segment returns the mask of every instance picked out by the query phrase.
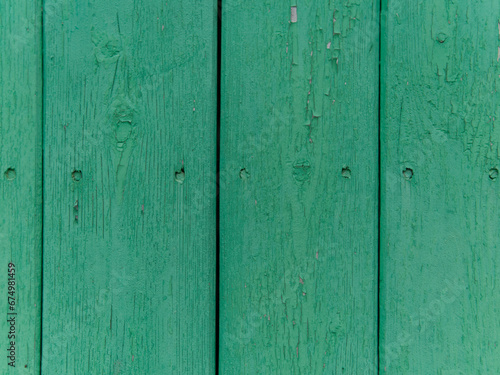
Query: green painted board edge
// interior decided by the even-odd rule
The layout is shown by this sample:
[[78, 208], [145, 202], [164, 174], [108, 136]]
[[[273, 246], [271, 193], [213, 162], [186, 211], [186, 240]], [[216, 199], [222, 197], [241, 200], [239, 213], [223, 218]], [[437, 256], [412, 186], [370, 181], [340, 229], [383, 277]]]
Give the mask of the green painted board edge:
[[0, 373], [5, 375], [24, 374], [38, 375], [40, 370], [41, 280], [42, 190], [42, 69], [41, 1], [17, 1], [5, 0], [0, 5], [0, 263], [1, 274], [0, 279], [0, 336]]
[[491, 0], [455, 1], [411, 1], [393, 0], [384, 2], [382, 65], [382, 138], [381, 257], [380, 374], [410, 374], [471, 375], [500, 373], [500, 321], [497, 316], [500, 309], [499, 276], [500, 200], [498, 179], [500, 132], [498, 124], [500, 96], [498, 90], [500, 82], [500, 2]]

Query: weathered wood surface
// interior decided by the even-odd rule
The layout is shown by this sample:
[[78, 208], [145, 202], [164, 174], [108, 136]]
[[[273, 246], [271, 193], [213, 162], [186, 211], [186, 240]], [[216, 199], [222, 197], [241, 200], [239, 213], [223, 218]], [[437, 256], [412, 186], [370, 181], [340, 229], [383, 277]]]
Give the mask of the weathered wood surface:
[[497, 0], [453, 1], [413, 1], [391, 0], [384, 3], [385, 18], [382, 57], [382, 148], [381, 297], [381, 374], [436, 374], [443, 375], [500, 374], [500, 322], [498, 315], [500, 308], [499, 276], [500, 254], [498, 242], [500, 234], [499, 165], [500, 128], [498, 124], [500, 96], [497, 90], [500, 80], [500, 4]]
[[[41, 263], [42, 197], [42, 72], [41, 5], [40, 1], [14, 0], [5, 0], [0, 3], [0, 262], [0, 312], [1, 316], [0, 325], [1, 338], [0, 343], [0, 374], [39, 374], [40, 366]], [[14, 281], [9, 281], [9, 263], [14, 263]], [[11, 341], [14, 342], [15, 362], [11, 358]], [[13, 317], [15, 331], [11, 331], [11, 321]]]
[[253, 2], [235, 0], [224, 2], [222, 22], [222, 85], [220, 233], [221, 239], [220, 374], [376, 374], [377, 320], [378, 109], [379, 5], [377, 1], [363, 0], [343, 2], [317, 1], [284, 2], [272, 0]]
[[43, 374], [213, 374], [215, 369], [215, 232], [216, 92], [216, 1], [93, 1], [47, 0], [44, 7], [45, 153], [45, 188], [43, 322]]

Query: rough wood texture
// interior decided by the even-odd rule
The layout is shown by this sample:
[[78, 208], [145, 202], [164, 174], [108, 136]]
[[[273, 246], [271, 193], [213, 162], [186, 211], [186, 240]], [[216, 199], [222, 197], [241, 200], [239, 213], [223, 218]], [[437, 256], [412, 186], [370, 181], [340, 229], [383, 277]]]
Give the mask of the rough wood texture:
[[496, 0], [452, 1], [413, 1], [393, 0], [385, 3], [386, 14], [382, 68], [383, 95], [382, 140], [382, 226], [381, 341], [381, 374], [432, 374], [447, 375], [500, 374], [500, 321], [497, 316], [500, 309], [499, 275], [500, 255], [498, 240], [500, 235], [499, 158], [500, 129], [498, 125], [500, 96], [497, 90], [500, 83], [499, 36], [500, 3]]
[[271, 0], [256, 2], [234, 0], [223, 3], [222, 34], [221, 212], [220, 217], [221, 253], [220, 358], [221, 374], [370, 374], [376, 373], [377, 318], [378, 106], [378, 2], [366, 0], [335, 2], [329, 0], [290, 2]]
[[215, 213], [216, 109], [216, 7], [214, 1], [93, 1], [47, 0], [44, 7], [45, 43], [45, 180], [43, 346], [43, 374], [213, 374], [215, 367]]
[[[6, 0], [0, 4], [0, 262], [0, 315], [0, 350], [1, 354], [0, 367], [0, 374], [39, 374], [40, 368], [41, 258], [42, 160], [41, 148], [42, 116], [42, 53], [40, 1]], [[15, 264], [14, 281], [9, 295], [8, 274], [10, 261]], [[11, 324], [7, 320], [15, 316], [15, 338], [11, 334]], [[10, 358], [11, 340], [15, 343], [15, 363]], [[16, 303], [11, 311], [8, 296]], [[9, 361], [16, 367], [8, 366]], [[6, 315], [10, 312], [18, 315]]]

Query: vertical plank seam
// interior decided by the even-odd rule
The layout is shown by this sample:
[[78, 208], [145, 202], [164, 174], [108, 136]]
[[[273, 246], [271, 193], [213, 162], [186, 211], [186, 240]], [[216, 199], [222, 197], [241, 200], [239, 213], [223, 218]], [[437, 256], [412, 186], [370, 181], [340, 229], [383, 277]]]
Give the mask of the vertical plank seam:
[[217, 79], [216, 128], [217, 126], [216, 135], [216, 220], [216, 279], [215, 292], [216, 298], [215, 305], [215, 374], [219, 375], [219, 347], [220, 339], [219, 335], [220, 323], [220, 173], [221, 127], [221, 70], [222, 48], [221, 44], [222, 36], [222, 0], [217, 0], [217, 14]]
[[377, 258], [377, 332], [376, 355], [376, 367], [377, 375], [380, 374], [380, 344], [381, 300], [380, 296], [381, 276], [381, 218], [382, 190], [381, 186], [382, 182], [381, 143], [381, 135], [382, 119], [381, 115], [382, 97], [382, 30], [383, 24], [382, 20], [383, 14], [383, 0], [379, 0], [379, 36], [378, 67], [378, 207], [377, 205], [378, 212], [377, 235], [378, 235]]
[[45, 84], [44, 75], [45, 71], [44, 66], [44, 55], [45, 51], [44, 40], [44, 9], [45, 1], [40, 1], [41, 9], [39, 9], [40, 25], [40, 41], [41, 49], [40, 53], [41, 75], [41, 98], [40, 102], [41, 108], [40, 112], [41, 140], [41, 155], [38, 156], [41, 157], [41, 200], [40, 204], [41, 218], [41, 233], [40, 237], [41, 241], [40, 248], [40, 331], [39, 335], [40, 339], [39, 350], [40, 350], [39, 369], [40, 375], [42, 374], [43, 370], [42, 371], [43, 339], [43, 307], [44, 285], [44, 223], [45, 219], [44, 212], [44, 199], [45, 193], [44, 176], [44, 160], [45, 154], [44, 149], [45, 131]]

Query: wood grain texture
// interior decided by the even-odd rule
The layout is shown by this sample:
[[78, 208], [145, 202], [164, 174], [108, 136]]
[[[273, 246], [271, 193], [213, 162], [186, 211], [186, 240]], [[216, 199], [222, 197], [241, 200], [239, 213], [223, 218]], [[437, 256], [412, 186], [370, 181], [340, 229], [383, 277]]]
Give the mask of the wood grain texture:
[[290, 2], [271, 0], [256, 2], [235, 0], [224, 2], [222, 24], [222, 80], [220, 237], [221, 241], [220, 374], [376, 374], [377, 318], [378, 111], [378, 28], [379, 6], [375, 1], [363, 0], [336, 2], [327, 0]]
[[44, 7], [45, 151], [45, 177], [43, 348], [43, 374], [213, 374], [215, 367], [215, 247], [216, 99], [216, 7], [214, 1], [185, 0], [181, 2], [116, 0], [94, 1], [47, 0]]
[[451, 1], [414, 1], [393, 0], [385, 2], [385, 19], [382, 58], [382, 167], [381, 296], [381, 374], [430, 374], [449, 375], [500, 374], [500, 321], [497, 316], [500, 309], [499, 277], [500, 255], [498, 241], [500, 233], [500, 205], [498, 172], [500, 134], [499, 119], [500, 49], [500, 3], [495, 0]]
[[[39, 374], [40, 365], [41, 262], [42, 164], [42, 72], [41, 5], [40, 1], [6, 0], [0, 3], [0, 262], [0, 330], [1, 374]], [[15, 281], [13, 294], [8, 295], [8, 262], [14, 263]], [[15, 343], [15, 362], [10, 358], [11, 341]], [[15, 317], [15, 331], [11, 332], [11, 324], [7, 320]], [[14, 310], [10, 309], [8, 297], [15, 298]], [[9, 361], [16, 367], [8, 366]], [[10, 312], [18, 315], [6, 315]]]

